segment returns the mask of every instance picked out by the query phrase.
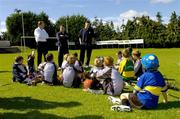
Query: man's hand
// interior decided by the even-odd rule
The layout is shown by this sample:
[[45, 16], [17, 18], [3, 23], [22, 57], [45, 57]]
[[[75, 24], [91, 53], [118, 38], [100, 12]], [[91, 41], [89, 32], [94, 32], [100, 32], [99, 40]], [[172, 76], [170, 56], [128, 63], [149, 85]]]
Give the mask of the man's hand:
[[79, 38], [79, 42], [81, 46], [82, 43], [81, 38]]

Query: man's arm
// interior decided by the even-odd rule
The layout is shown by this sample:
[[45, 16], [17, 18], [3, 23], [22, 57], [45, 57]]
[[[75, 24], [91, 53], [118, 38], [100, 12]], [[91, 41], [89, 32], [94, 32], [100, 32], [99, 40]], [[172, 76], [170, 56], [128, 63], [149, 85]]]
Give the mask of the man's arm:
[[44, 30], [45, 34], [44, 33], [45, 37], [44, 35], [45, 39], [47, 39], [49, 38], [48, 32], [47, 34], [46, 30]]
[[61, 46], [59, 35], [59, 33], [56, 33], [57, 44], [55, 45], [60, 46]]
[[35, 29], [34, 31], [34, 35], [36, 39], [39, 39], [40, 37], [40, 33], [38, 29]]
[[95, 35], [93, 27], [91, 30], [92, 34], [91, 32], [92, 37], [92, 41], [91, 44], [95, 44]]
[[82, 44], [82, 28], [79, 33], [79, 37], [78, 35], [79, 39], [79, 43]]

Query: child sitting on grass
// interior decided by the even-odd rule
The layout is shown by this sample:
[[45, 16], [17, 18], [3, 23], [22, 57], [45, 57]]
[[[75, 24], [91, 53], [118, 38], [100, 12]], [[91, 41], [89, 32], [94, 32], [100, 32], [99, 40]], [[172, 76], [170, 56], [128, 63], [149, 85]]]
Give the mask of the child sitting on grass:
[[103, 69], [103, 57], [96, 57], [94, 61], [94, 67], [91, 68], [90, 72], [87, 73], [85, 78], [87, 79], [84, 81], [84, 91], [88, 91], [88, 88], [97, 90], [103, 87], [102, 86], [100, 83], [100, 81], [95, 78], [94, 75], [95, 74], [99, 71]]
[[28, 56], [28, 61], [27, 62], [28, 66], [27, 70], [28, 68], [28, 74], [31, 75], [33, 76], [31, 77], [35, 76], [35, 69], [34, 62], [35, 56], [34, 55], [34, 51], [31, 51], [33, 52], [29, 55]]
[[31, 80], [28, 76], [28, 72], [26, 67], [23, 63], [23, 57], [21, 56], [17, 56], [15, 59], [15, 63], [13, 65], [13, 73], [12, 71], [13, 75], [13, 82], [16, 82], [17, 81], [21, 83], [30, 83]]
[[136, 78], [140, 77], [143, 73], [143, 70], [141, 62], [141, 54], [139, 50], [133, 50], [132, 55], [134, 62], [134, 70]]
[[75, 61], [74, 68], [78, 71], [76, 72], [83, 73], [84, 71], [82, 64], [78, 59], [78, 55], [79, 54], [75, 53], [73, 55], [75, 59]]
[[130, 82], [134, 80], [135, 78], [134, 67], [133, 60], [132, 62], [131, 57], [128, 49], [124, 49], [122, 53], [123, 57], [123, 59], [120, 64], [119, 68], [119, 72], [122, 76], [124, 81], [126, 82]]
[[65, 54], [64, 57], [64, 61], [62, 62], [61, 69], [62, 73], [63, 71], [68, 65], [67, 59], [69, 55], [70, 54]]
[[122, 53], [121, 51], [118, 51], [117, 55], [118, 57], [116, 65], [119, 66], [122, 60], [123, 60]]
[[46, 57], [46, 61], [47, 61], [44, 67], [43, 72], [44, 80], [43, 78], [43, 83], [51, 85], [55, 85], [59, 84], [57, 78], [57, 67], [55, 63], [53, 61], [53, 54], [49, 53], [51, 54], [47, 54]]
[[74, 65], [76, 60], [74, 56], [73, 55], [69, 55], [67, 59], [68, 66], [67, 64], [63, 71], [62, 78], [63, 85], [66, 87], [72, 87], [76, 88], [79, 87], [81, 83], [81, 79], [79, 78], [78, 73], [74, 67]]
[[100, 70], [96, 73], [95, 72], [95, 76], [97, 79], [98, 80], [102, 83], [104, 92], [107, 94], [112, 95], [120, 95], [122, 91], [123, 87], [123, 81], [121, 76], [118, 71], [114, 68], [113, 63], [114, 59], [110, 56], [106, 56], [108, 57], [104, 57], [104, 61], [103, 66], [104, 64], [104, 69]]
[[[151, 54], [146, 54], [142, 59], [142, 64], [146, 71], [143, 75], [140, 76], [138, 81], [134, 89], [133, 93], [127, 93], [121, 94], [120, 99], [120, 100], [113, 97], [109, 97], [109, 100], [110, 98], [112, 102], [118, 102], [122, 104], [122, 105], [129, 106], [140, 109], [143, 108], [147, 109], [156, 108], [158, 104], [158, 100], [161, 92], [164, 98], [164, 102], [167, 103], [167, 96], [166, 92], [167, 90], [167, 86], [163, 78], [162, 74], [158, 71], [159, 63], [158, 59], [155, 55]], [[122, 111], [124, 106], [118, 105], [114, 105], [116, 106], [112, 106], [112, 110], [121, 111]]]

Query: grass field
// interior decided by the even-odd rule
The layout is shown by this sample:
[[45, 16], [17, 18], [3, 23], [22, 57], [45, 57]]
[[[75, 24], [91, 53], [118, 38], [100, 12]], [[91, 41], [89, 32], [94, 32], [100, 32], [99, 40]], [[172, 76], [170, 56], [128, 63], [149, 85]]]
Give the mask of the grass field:
[[[0, 54], [0, 119], [22, 119], [20, 118], [29, 119], [64, 119], [68, 118], [75, 119], [90, 119], [104, 119], [102, 118], [111, 119], [159, 119], [180, 119], [180, 101], [176, 98], [180, 96], [180, 92], [175, 90], [168, 90], [169, 96], [168, 95], [169, 100], [168, 104], [162, 104], [162, 96], [160, 96], [159, 105], [157, 109], [153, 110], [139, 110], [133, 109], [133, 111], [128, 113], [126, 112], [114, 112], [110, 111], [110, 106], [111, 106], [107, 100], [108, 95], [96, 95], [81, 91], [83, 89], [75, 89], [65, 88], [62, 86], [49, 86], [38, 84], [36, 87], [32, 86], [27, 86], [22, 84], [16, 83], [12, 83], [12, 77], [11, 73], [13, 60], [16, 55], [21, 55], [21, 53], [17, 54]], [[142, 55], [148, 53], [152, 53], [156, 54], [159, 58], [160, 62], [160, 70], [165, 76], [169, 81], [174, 83], [176, 87], [180, 88], [180, 49], [141, 49]], [[116, 53], [119, 49], [102, 49], [100, 50], [93, 50], [92, 58], [91, 63], [93, 60], [96, 56], [105, 56], [109, 55], [114, 57], [116, 62]], [[55, 61], [57, 64], [57, 51], [51, 51], [55, 56]], [[26, 55], [32, 51], [28, 48], [27, 53], [23, 54], [24, 57], [28, 57]], [[74, 50], [70, 52], [75, 52]]]

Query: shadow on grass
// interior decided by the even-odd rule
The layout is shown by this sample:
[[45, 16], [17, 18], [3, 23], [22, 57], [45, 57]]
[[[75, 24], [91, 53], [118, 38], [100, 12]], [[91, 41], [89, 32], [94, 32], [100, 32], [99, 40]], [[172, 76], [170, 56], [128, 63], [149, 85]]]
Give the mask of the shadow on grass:
[[11, 73], [13, 71], [0, 71], [0, 73]]
[[29, 97], [14, 97], [12, 98], [0, 98], [0, 109], [4, 109], [8, 110], [13, 109], [19, 110], [32, 109], [48, 109], [52, 108], [61, 107], [68, 108], [78, 106], [82, 104], [78, 102], [72, 102], [74, 101], [68, 102], [54, 102], [46, 101], [35, 99], [33, 99]]
[[5, 86], [12, 85], [12, 83], [7, 83], [9, 84], [4, 84], [0, 85], [1, 86]]
[[168, 104], [163, 103], [159, 103], [158, 106], [157, 110], [162, 110], [171, 109], [175, 108], [173, 109], [180, 108], [180, 101], [173, 101], [171, 102], [166, 103]]
[[169, 81], [175, 81], [175, 79], [168, 78], [164, 78], [164, 80]]
[[30, 111], [32, 112], [28, 112], [24, 114], [18, 113], [10, 113], [12, 112], [8, 113], [4, 113], [0, 114], [1, 119], [105, 119], [101, 116], [93, 115], [87, 115], [79, 116], [72, 118], [68, 118], [60, 116], [54, 115], [55, 114], [42, 113], [38, 111]]

